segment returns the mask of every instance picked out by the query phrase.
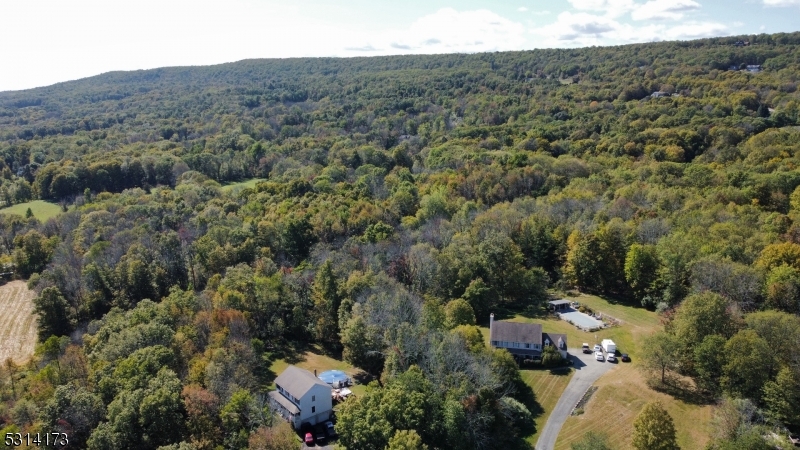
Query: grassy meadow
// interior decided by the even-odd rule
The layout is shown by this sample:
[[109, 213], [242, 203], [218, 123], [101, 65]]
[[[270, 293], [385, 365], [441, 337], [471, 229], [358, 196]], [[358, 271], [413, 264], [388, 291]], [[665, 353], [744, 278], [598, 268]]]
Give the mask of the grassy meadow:
[[28, 202], [21, 203], [0, 209], [0, 214], [16, 214], [24, 217], [28, 208], [30, 208], [33, 214], [39, 221], [43, 222], [57, 215], [62, 212], [61, 207], [56, 204], [42, 200], [37, 200]]
[[238, 189], [253, 188], [260, 182], [265, 181], [265, 179], [259, 178], [256, 178], [236, 183], [232, 183], [221, 186], [221, 190], [225, 192], [233, 191]]

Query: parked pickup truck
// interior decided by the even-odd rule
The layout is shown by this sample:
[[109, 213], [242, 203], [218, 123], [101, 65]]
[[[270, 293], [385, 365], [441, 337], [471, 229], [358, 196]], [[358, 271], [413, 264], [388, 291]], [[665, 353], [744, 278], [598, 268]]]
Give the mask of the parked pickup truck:
[[582, 349], [583, 353], [587, 354], [592, 353], [592, 349], [590, 348], [588, 343], [583, 343], [582, 345]]

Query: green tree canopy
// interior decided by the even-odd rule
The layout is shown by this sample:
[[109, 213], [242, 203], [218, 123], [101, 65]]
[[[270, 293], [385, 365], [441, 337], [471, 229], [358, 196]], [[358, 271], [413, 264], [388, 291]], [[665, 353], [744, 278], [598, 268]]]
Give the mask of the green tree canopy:
[[632, 441], [633, 447], [639, 450], [675, 450], [679, 448], [677, 442], [675, 429], [672, 418], [664, 408], [660, 402], [652, 402], [645, 405], [636, 418], [633, 425], [634, 428]]

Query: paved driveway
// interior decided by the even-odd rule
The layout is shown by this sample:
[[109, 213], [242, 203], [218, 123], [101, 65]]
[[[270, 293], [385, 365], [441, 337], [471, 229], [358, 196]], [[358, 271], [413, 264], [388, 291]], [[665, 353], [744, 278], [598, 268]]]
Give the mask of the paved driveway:
[[559, 433], [564, 423], [577, 403], [582, 397], [586, 391], [598, 378], [618, 364], [596, 361], [593, 354], [583, 354], [581, 349], [571, 347], [569, 354], [576, 372], [560, 398], [542, 430], [534, 450], [553, 450]]
[[333, 450], [335, 445], [331, 443], [326, 445], [313, 445], [309, 446], [304, 443], [303, 442], [301, 449], [306, 450]]

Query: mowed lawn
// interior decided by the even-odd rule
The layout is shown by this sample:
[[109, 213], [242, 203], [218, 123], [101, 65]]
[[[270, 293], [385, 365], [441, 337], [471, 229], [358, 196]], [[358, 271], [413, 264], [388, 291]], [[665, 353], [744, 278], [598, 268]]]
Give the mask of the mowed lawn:
[[575, 371], [570, 368], [550, 372], [552, 371], [544, 369], [522, 370], [520, 372], [521, 377], [525, 383], [533, 389], [537, 401], [544, 412], [535, 418], [536, 432], [524, 438], [533, 447], [538, 439], [540, 431], [542, 430], [555, 406], [572, 377]]
[[16, 214], [25, 217], [28, 208], [30, 208], [33, 214], [39, 221], [43, 222], [57, 215], [62, 212], [61, 208], [59, 205], [41, 200], [37, 200], [18, 204], [12, 206], [0, 209], [0, 214]]
[[254, 188], [259, 182], [266, 181], [265, 179], [255, 178], [257, 179], [253, 179], [236, 183], [227, 184], [222, 186], [221, 190], [225, 192], [229, 192], [237, 189]]
[[[355, 375], [363, 371], [345, 362], [317, 352], [313, 349], [296, 356], [297, 361], [292, 364], [296, 366], [307, 370], [313, 373], [316, 370], [318, 374], [328, 370], [340, 370], [344, 372], [356, 382]], [[269, 369], [277, 376], [290, 365], [285, 359], [279, 359], [274, 361]], [[354, 384], [350, 388], [353, 393], [357, 395], [363, 395], [366, 389], [365, 385]], [[270, 388], [274, 388], [274, 384]]]
[[[653, 390], [647, 386], [643, 373], [639, 368], [641, 355], [646, 351], [641, 345], [643, 339], [661, 328], [658, 315], [645, 309], [610, 303], [596, 296], [583, 295], [572, 298], [598, 312], [610, 315], [622, 321], [623, 325], [598, 332], [598, 340], [609, 338], [615, 341], [619, 352], [628, 353], [632, 359], [631, 363], [618, 363], [620, 367], [600, 378], [595, 384], [598, 389], [586, 406], [583, 415], [569, 417], [561, 430], [555, 450], [566, 450], [589, 431], [605, 433], [615, 448], [630, 449], [634, 419], [646, 402], [660, 400], [674, 420], [680, 447], [684, 449], [703, 449], [708, 441], [711, 431], [712, 407], [689, 404]], [[589, 343], [594, 342], [593, 336]]]
[[[527, 442], [534, 446], [542, 429], [559, 399], [575, 372], [571, 368], [561, 369], [552, 372], [548, 369], [530, 368], [525, 368], [520, 371], [521, 378], [533, 391], [536, 399], [543, 410], [541, 414], [535, 417], [536, 432], [524, 438]], [[567, 334], [568, 346], [577, 346], [573, 343], [581, 337], [586, 337], [587, 333], [578, 330], [573, 326], [561, 320], [549, 319], [533, 319], [519, 316], [503, 320], [518, 322], [542, 324], [543, 331]], [[489, 345], [489, 327], [479, 327], [487, 346]]]

